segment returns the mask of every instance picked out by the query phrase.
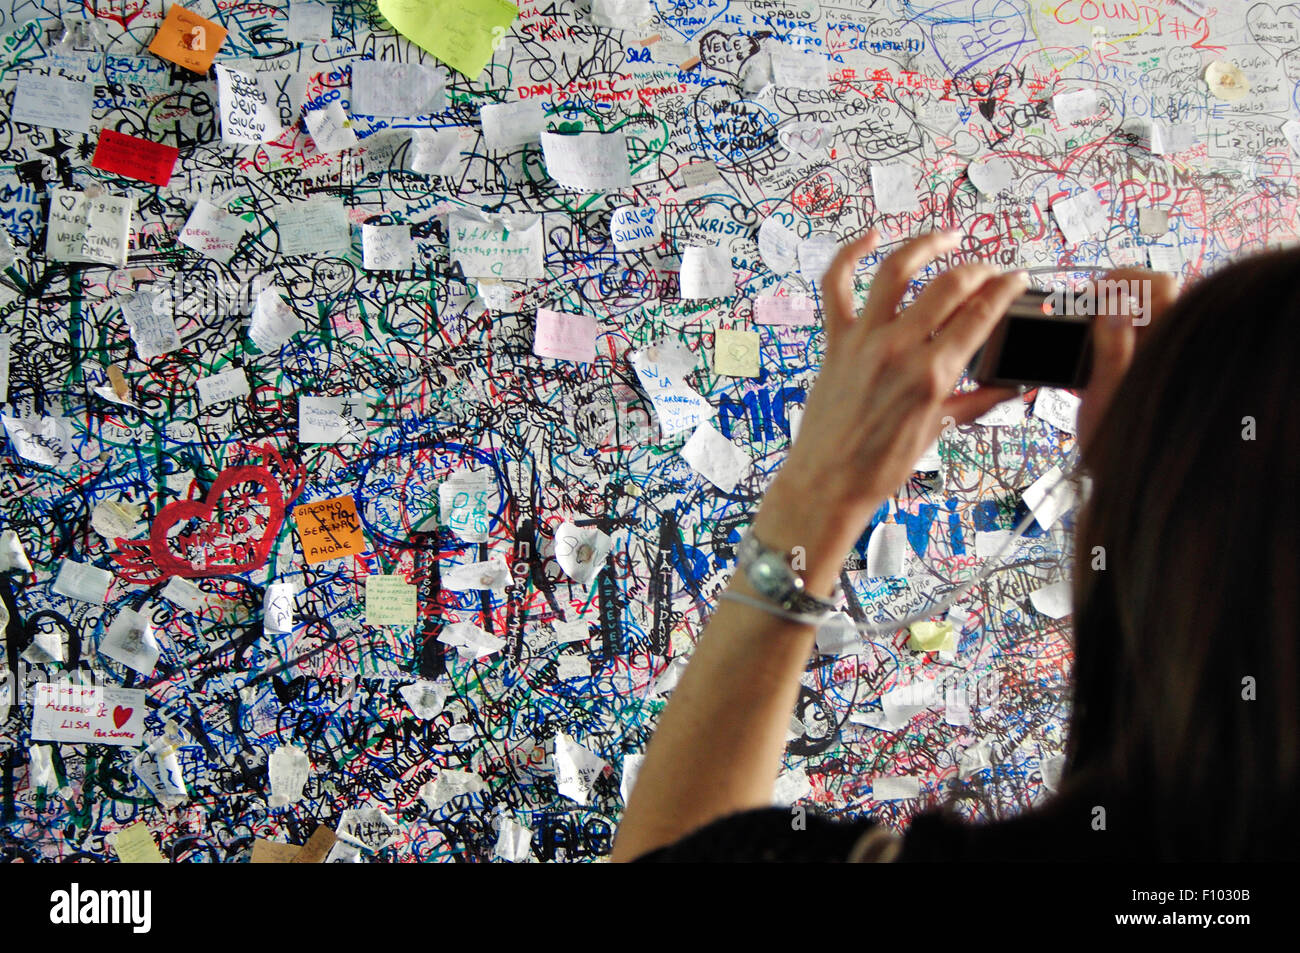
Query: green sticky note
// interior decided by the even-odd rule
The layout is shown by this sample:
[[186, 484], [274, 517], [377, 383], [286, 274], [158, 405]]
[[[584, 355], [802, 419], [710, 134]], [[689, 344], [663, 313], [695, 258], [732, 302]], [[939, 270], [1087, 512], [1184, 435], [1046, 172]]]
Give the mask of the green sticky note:
[[408, 584], [400, 574], [388, 575], [370, 575], [366, 577], [365, 592], [365, 624], [371, 626], [407, 626], [415, 624], [417, 615], [417, 586]]
[[379, 11], [397, 31], [444, 63], [471, 79], [477, 78], [487, 64], [519, 12], [515, 5], [504, 0], [378, 0]]

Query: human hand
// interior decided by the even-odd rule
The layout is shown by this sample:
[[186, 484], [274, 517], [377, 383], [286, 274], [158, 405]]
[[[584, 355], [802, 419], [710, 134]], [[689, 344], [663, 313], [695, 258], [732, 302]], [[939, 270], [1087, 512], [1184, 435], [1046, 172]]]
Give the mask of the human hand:
[[909, 477], [915, 463], [946, 426], [969, 422], [1016, 393], [1013, 389], [985, 387], [955, 396], [953, 390], [965, 367], [1013, 301], [1029, 284], [1025, 272], [1005, 274], [989, 263], [969, 263], [952, 268], [931, 281], [908, 307], [899, 312], [899, 305], [915, 273], [960, 241], [959, 234], [934, 232], [909, 241], [882, 262], [861, 315], [853, 313], [852, 277], [857, 261], [877, 247], [880, 235], [873, 229], [840, 249], [822, 280], [828, 344], [821, 370], [807, 399], [799, 433], [778, 479], [814, 495], [822, 504], [845, 514], [868, 516]]
[[[1078, 419], [1078, 440], [1085, 456], [1107, 407], [1132, 361], [1139, 343], [1149, 335], [1150, 328], [1168, 308], [1178, 294], [1178, 283], [1173, 275], [1137, 268], [1121, 268], [1105, 272], [1102, 282], [1125, 282], [1129, 287], [1112, 294], [1116, 286], [1094, 285], [1094, 300], [1097, 304], [1093, 330], [1093, 360], [1089, 381], [1082, 391]], [[1129, 290], [1136, 288], [1136, 304], [1128, 304]], [[1133, 281], [1146, 283], [1134, 287]]]

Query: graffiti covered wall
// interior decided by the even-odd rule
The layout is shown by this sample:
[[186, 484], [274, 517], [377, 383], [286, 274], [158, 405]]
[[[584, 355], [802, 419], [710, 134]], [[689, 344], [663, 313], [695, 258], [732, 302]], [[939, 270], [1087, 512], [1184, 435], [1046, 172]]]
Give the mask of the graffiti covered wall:
[[[158, 0], [110, 3], [21, 0], [0, 7], [0, 219], [11, 245], [0, 285], [0, 511], [5, 687], [0, 698], [0, 858], [115, 860], [121, 831], [144, 832], [170, 862], [243, 862], [258, 838], [301, 846], [321, 824], [338, 834], [331, 859], [373, 861], [585, 861], [607, 854], [640, 753], [735, 560], [733, 547], [788, 447], [823, 348], [818, 279], [836, 243], [876, 224], [891, 247], [933, 227], [960, 227], [964, 243], [938, 266], [979, 257], [1064, 282], [1090, 268], [1140, 264], [1193, 277], [1243, 252], [1291, 240], [1296, 229], [1300, 7], [1182, 0], [760, 0], [527, 2], [502, 27], [499, 4], [462, 3], [468, 40], [435, 58], [409, 4], [194, 1], [178, 29]], [[993, 567], [950, 611], [952, 644], [922, 652], [908, 631], [824, 636], [806, 674], [776, 799], [848, 816], [872, 811], [895, 828], [936, 799], [955, 798], [970, 818], [1003, 817], [1051, 793], [1068, 713], [1069, 617], [1052, 587], [1067, 578], [1070, 515], [1033, 524], [995, 568], [988, 563], [1029, 508], [1023, 494], [1072, 449], [1076, 398], [1045, 389], [945, 436], [877, 517], [843, 574], [850, 619], [876, 623], [926, 607]], [[682, 454], [696, 437], [725, 441], [731, 449]], [[879, 258], [871, 255], [857, 276], [864, 296]]]

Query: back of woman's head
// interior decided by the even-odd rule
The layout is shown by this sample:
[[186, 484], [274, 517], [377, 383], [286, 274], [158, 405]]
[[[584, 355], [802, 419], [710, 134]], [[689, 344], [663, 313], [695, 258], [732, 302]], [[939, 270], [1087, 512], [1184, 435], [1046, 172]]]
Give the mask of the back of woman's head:
[[1190, 286], [1150, 328], [1099, 426], [1086, 458], [1094, 486], [1080, 518], [1074, 591], [1076, 656], [1067, 779], [1079, 786], [1115, 792], [1115, 810], [1132, 811], [1157, 857], [1242, 858], [1296, 856], [1300, 823], [1294, 811], [1300, 789], [1300, 676], [1296, 634], [1300, 624], [1297, 490], [1300, 474], [1300, 353], [1300, 251], [1287, 250], [1243, 259]]

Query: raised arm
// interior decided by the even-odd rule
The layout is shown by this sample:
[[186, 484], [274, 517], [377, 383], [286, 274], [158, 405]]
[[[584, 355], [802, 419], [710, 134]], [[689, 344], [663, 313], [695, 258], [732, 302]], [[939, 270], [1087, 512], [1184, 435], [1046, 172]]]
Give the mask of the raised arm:
[[[915, 273], [958, 242], [955, 233], [932, 233], [908, 242], [882, 262], [861, 315], [853, 314], [852, 277], [858, 261], [876, 248], [880, 237], [874, 230], [841, 248], [822, 280], [827, 342], [823, 364], [806, 406], [797, 440], [761, 504], [750, 529], [765, 545], [789, 553], [798, 545], [807, 556], [803, 576], [809, 593], [829, 596], [844, 559], [880, 504], [908, 478], [916, 461], [948, 422], [967, 423], [1014, 393], [989, 387], [958, 395], [951, 393], [965, 366], [1015, 296], [1028, 285], [1024, 273], [1003, 275], [984, 263], [959, 266], [934, 279], [901, 314], [900, 303]], [[631, 860], [729, 813], [770, 804], [799, 684], [814, 643], [815, 626], [784, 619], [749, 605], [723, 600], [706, 625], [690, 661], [661, 717], [617, 834], [612, 860]], [[742, 572], [734, 574], [727, 590], [757, 598]]]

